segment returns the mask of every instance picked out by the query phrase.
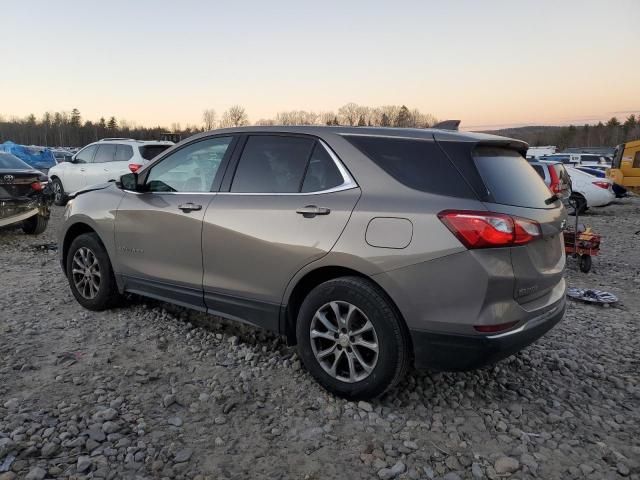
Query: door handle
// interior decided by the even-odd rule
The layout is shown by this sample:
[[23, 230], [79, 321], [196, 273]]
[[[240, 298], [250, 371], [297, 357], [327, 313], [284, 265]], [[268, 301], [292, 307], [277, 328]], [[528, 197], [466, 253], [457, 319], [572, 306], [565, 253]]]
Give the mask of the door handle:
[[178, 206], [178, 208], [184, 212], [188, 212], [201, 210], [203, 206], [188, 202], [190, 203], [183, 204]]
[[80, 169], [81, 172], [85, 172], [87, 170], [83, 168]]
[[309, 205], [302, 208], [296, 210], [296, 213], [303, 215], [304, 218], [312, 218], [318, 215], [327, 215], [330, 213], [330, 209], [325, 207], [318, 207], [314, 205]]

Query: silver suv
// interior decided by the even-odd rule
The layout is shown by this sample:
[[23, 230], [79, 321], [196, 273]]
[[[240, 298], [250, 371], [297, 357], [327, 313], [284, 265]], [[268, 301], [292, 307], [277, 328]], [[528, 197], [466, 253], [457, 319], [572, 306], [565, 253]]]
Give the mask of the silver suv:
[[74, 296], [83, 307], [96, 311], [115, 305], [122, 294], [131, 292], [260, 326], [283, 335], [297, 348], [307, 370], [329, 391], [351, 399], [376, 397], [398, 383], [410, 365], [443, 370], [466, 370], [502, 359], [535, 341], [562, 318], [565, 308], [564, 252], [561, 232], [567, 218], [562, 204], [525, 160], [526, 143], [496, 136], [437, 130], [324, 127], [248, 127], [214, 131], [194, 136], [170, 148], [136, 173], [124, 174], [119, 181], [76, 194], [67, 207], [59, 240], [62, 264]]

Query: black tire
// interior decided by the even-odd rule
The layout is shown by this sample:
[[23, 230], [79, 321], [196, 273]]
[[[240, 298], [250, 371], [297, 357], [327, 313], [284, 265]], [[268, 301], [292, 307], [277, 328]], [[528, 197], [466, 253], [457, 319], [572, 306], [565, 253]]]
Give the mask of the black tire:
[[[76, 299], [84, 308], [95, 311], [99, 311], [111, 308], [118, 305], [121, 299], [117, 286], [110, 261], [107, 253], [97, 234], [93, 233], [87, 233], [78, 236], [73, 241], [70, 246], [66, 256], [66, 266], [67, 277], [72, 293]], [[100, 277], [97, 292], [94, 297], [88, 298], [80, 291], [76, 284], [73, 272], [74, 262], [74, 258], [76, 254], [81, 248], [88, 249], [93, 255], [97, 261], [97, 265], [99, 269]]]
[[46, 230], [48, 223], [48, 218], [41, 215], [37, 214], [23, 221], [22, 226], [23, 232], [27, 234], [34, 235], [38, 235], [42, 233]]
[[61, 182], [57, 177], [52, 180], [52, 187], [54, 195], [54, 204], [58, 206], [62, 206], [66, 205], [67, 201], [67, 196], [64, 190], [63, 186]]
[[579, 269], [584, 273], [589, 273], [591, 269], [592, 265], [592, 259], [590, 255], [581, 255], [579, 261]]
[[[371, 281], [358, 277], [341, 277], [320, 284], [309, 293], [303, 302], [298, 314], [296, 331], [299, 355], [308, 371], [328, 391], [338, 396], [353, 400], [372, 398], [381, 395], [396, 386], [406, 373], [410, 363], [410, 338], [403, 320], [395, 307], [385, 293]], [[324, 308], [332, 302], [355, 306], [363, 314], [362, 319], [368, 319], [373, 325], [378, 347], [377, 360], [369, 374], [361, 380], [350, 383], [336, 378], [326, 371], [316, 356], [310, 335], [313, 319], [319, 309]], [[353, 360], [349, 361], [346, 357], [350, 355], [355, 359], [355, 352], [351, 349], [360, 349], [355, 346], [348, 346], [342, 353], [349, 369]], [[339, 340], [329, 340], [337, 345]], [[342, 362], [334, 359], [329, 362]], [[340, 346], [334, 347], [343, 350]]]
[[584, 196], [578, 193], [571, 193], [570, 201], [575, 205], [574, 211], [569, 214], [573, 215], [577, 214], [581, 215], [588, 209], [587, 202]]

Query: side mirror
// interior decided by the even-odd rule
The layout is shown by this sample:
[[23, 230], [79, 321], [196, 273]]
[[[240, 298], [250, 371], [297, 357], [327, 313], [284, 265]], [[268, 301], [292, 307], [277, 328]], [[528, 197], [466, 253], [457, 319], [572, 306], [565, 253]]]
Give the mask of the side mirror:
[[138, 177], [137, 173], [129, 173], [121, 176], [118, 182], [116, 182], [116, 186], [121, 189], [125, 190], [134, 191], [138, 191]]

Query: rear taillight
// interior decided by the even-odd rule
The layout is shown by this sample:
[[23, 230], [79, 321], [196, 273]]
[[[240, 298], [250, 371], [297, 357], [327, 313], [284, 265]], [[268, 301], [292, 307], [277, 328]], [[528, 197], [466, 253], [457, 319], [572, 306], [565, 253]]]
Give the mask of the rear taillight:
[[46, 184], [46, 182], [41, 182], [37, 181], [30, 184], [31, 188], [35, 191], [41, 191], [45, 188]]
[[609, 189], [610, 183], [602, 181], [596, 181], [591, 183], [596, 186], [605, 189]]
[[506, 247], [527, 244], [541, 237], [541, 229], [537, 222], [530, 220], [498, 213], [471, 211], [446, 210], [437, 215], [447, 228], [468, 248], [472, 249]]
[[129, 164], [128, 166], [131, 172], [134, 173], [138, 171], [142, 166], [141, 164]]
[[553, 166], [549, 166], [548, 171], [549, 169], [550, 179], [550, 184], [549, 188], [553, 194], [560, 194], [562, 189], [558, 175], [554, 167]]

